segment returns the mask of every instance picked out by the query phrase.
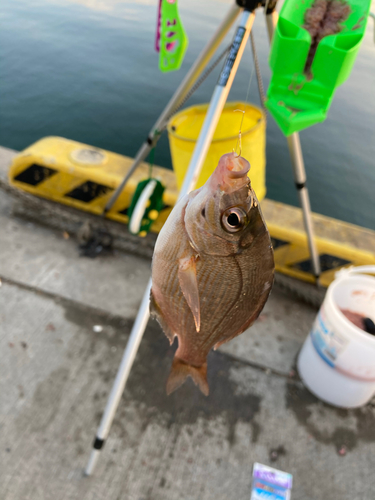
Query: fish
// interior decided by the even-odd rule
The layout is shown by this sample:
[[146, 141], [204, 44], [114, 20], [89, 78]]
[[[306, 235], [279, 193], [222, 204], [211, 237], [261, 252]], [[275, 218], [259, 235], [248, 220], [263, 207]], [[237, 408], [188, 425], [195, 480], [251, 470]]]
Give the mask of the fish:
[[210, 350], [215, 349], [239, 335], [252, 325], [261, 312], [269, 296], [274, 280], [274, 259], [271, 239], [256, 196], [248, 176], [250, 165], [246, 159], [233, 153], [222, 155], [215, 170], [203, 186], [183, 197], [177, 202], [161, 230], [155, 244], [152, 262], [152, 282], [150, 298], [150, 313], [160, 324], [171, 344], [178, 338], [178, 347], [174, 357], [166, 389], [168, 395], [180, 387], [189, 376], [205, 396], [210, 393], [207, 378], [207, 357]]

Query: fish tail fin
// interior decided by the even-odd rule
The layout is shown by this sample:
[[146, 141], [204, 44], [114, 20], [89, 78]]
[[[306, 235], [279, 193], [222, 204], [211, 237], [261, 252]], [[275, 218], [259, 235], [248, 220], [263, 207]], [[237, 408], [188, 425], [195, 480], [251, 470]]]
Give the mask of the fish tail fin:
[[170, 374], [167, 383], [167, 395], [169, 395], [181, 386], [190, 375], [193, 381], [199, 388], [204, 395], [208, 396], [209, 392], [209, 388], [207, 380], [207, 361], [198, 367], [190, 365], [178, 358], [174, 357]]

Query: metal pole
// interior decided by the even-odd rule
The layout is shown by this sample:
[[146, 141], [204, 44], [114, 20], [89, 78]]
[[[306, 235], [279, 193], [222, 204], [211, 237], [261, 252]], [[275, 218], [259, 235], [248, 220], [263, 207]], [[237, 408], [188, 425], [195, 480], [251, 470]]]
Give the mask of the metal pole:
[[306, 185], [306, 176], [300, 141], [299, 134], [297, 133], [292, 133], [287, 139], [293, 167], [295, 182], [298, 191], [301, 207], [302, 205], [305, 229], [308, 237], [308, 243], [315, 277], [318, 281], [321, 272], [318, 252], [315, 244], [310, 202], [308, 192]]
[[271, 43], [275, 26], [276, 26], [278, 19], [278, 14], [276, 10], [275, 9], [270, 12], [271, 13], [266, 13], [266, 23], [269, 40]]
[[[216, 86], [192, 157], [189, 166], [180, 194], [180, 198], [186, 195], [194, 188], [201, 171], [205, 157], [227, 98], [247, 41], [256, 14], [244, 10], [231, 48]], [[149, 318], [149, 301], [151, 285], [150, 279], [134, 324], [113, 386], [96, 436], [91, 454], [85, 471], [85, 475], [91, 475], [95, 467], [100, 452], [109, 433], [110, 428], [127, 380]]]
[[375, 42], [375, 13], [371, 12], [370, 11], [369, 16], [373, 18], [374, 24], [373, 38], [374, 44]]
[[[315, 243], [313, 225], [310, 202], [308, 192], [306, 185], [306, 175], [303, 158], [299, 135], [298, 133], [294, 133], [287, 137], [287, 140], [293, 168], [295, 183], [298, 191], [300, 202], [302, 208], [305, 228], [307, 234], [308, 242], [314, 275], [316, 279], [316, 283], [319, 284], [319, 278], [321, 273], [321, 269], [318, 251]], [[267, 12], [266, 17], [267, 28], [270, 42], [271, 42], [274, 30], [276, 26], [278, 19], [277, 11], [274, 8], [271, 12]]]
[[240, 12], [240, 7], [235, 4], [233, 4], [227, 15], [196, 60], [154, 125], [151, 129], [147, 138], [137, 153], [131, 166], [121, 183], [117, 188], [105, 206], [103, 216], [111, 209], [121, 193], [129, 179], [136, 169], [141, 161], [145, 159], [160, 137], [160, 133], [165, 129], [168, 120], [171, 114], [179, 105], [190, 90], [210, 60]]
[[100, 424], [93, 446], [93, 449], [91, 454], [85, 471], [85, 475], [91, 475], [96, 464], [101, 449], [109, 433], [112, 422], [123, 392], [142, 338], [149, 318], [149, 304], [151, 285], [151, 280], [150, 278], [145, 292], [134, 324], [118, 371], [103, 415]]

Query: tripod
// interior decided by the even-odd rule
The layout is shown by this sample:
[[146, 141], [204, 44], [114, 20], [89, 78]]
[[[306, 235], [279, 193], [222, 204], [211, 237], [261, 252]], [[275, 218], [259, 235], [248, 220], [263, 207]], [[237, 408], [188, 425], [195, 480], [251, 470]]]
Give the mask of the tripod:
[[[180, 199], [194, 189], [221, 114], [227, 99], [255, 19], [255, 12], [258, 7], [264, 7], [268, 34], [270, 41], [277, 22], [276, 0], [265, 1], [261, 0], [237, 0], [237, 5], [233, 5], [227, 15], [190, 70], [153, 127], [147, 139], [138, 152], [130, 169], [122, 182], [115, 192], [105, 208], [105, 212], [110, 210], [129, 178], [142, 160], [144, 160], [157, 141], [161, 131], [166, 127], [169, 117], [182, 101], [202, 73], [222, 40], [241, 12], [241, 17], [227, 57], [212, 96], [207, 113], [180, 192]], [[109, 432], [116, 411], [146, 327], [149, 317], [149, 302], [151, 283], [150, 278], [132, 330], [94, 442], [92, 451], [85, 471], [85, 475], [91, 475]], [[304, 219], [314, 271], [317, 279], [320, 273], [320, 266], [314, 242], [309, 198], [305, 184], [306, 178], [298, 132], [288, 137], [288, 143], [294, 171], [295, 180], [304, 214]]]

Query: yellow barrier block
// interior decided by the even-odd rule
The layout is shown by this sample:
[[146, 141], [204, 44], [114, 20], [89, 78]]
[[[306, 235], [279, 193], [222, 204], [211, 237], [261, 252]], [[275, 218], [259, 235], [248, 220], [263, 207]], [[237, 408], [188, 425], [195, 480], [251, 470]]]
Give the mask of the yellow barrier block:
[[[108, 200], [129, 169], [133, 160], [127, 157], [66, 139], [55, 137], [47, 137], [35, 143], [15, 157], [9, 172], [9, 180], [10, 184], [29, 193], [96, 214], [101, 214]], [[334, 274], [339, 268], [351, 265], [375, 264], [375, 232], [370, 230], [317, 214], [312, 214], [316, 239], [322, 269], [321, 284], [327, 287], [334, 278]], [[261, 203], [262, 208], [274, 246], [276, 270], [289, 276], [309, 282], [314, 282], [301, 209], [265, 199]], [[159, 179], [166, 187], [163, 197], [164, 207], [150, 229], [157, 233], [161, 228], [178, 198], [178, 191], [174, 172], [154, 165], [153, 176]], [[143, 162], [130, 179], [125, 189], [106, 216], [123, 224], [128, 222], [127, 210], [134, 192], [139, 182], [148, 178], [149, 165]]]
[[[107, 202], [129, 169], [133, 161], [131, 158], [73, 141], [58, 137], [48, 137], [40, 140], [29, 147], [16, 156], [9, 171], [9, 181], [11, 185], [35, 195], [82, 210], [96, 214], [102, 214]], [[128, 222], [127, 209], [130, 205], [131, 199], [138, 183], [148, 177], [149, 165], [142, 162], [107, 215], [107, 217], [124, 224]], [[158, 232], [164, 223], [176, 201], [178, 194], [174, 173], [169, 170], [154, 166], [153, 175], [169, 188], [162, 197], [165, 207], [160, 213], [152, 228], [153, 232]]]
[[[319, 283], [327, 287], [333, 280], [339, 268], [351, 266], [375, 264], [375, 232], [355, 225], [317, 214], [312, 214], [316, 242], [320, 260], [322, 272]], [[315, 279], [311, 265], [307, 237], [304, 230], [302, 210], [285, 204], [265, 199], [261, 204], [274, 247], [276, 270], [297, 279], [314, 283]]]

